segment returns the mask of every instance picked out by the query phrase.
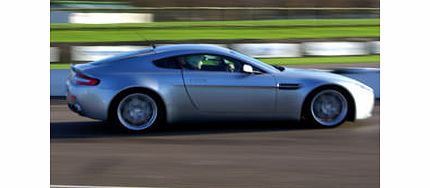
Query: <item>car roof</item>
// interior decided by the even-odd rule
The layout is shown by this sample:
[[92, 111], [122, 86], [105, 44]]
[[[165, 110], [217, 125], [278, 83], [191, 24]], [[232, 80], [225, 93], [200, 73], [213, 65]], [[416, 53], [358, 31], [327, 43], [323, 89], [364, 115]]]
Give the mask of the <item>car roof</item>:
[[229, 49], [214, 45], [204, 44], [174, 44], [170, 45], [166, 45], [156, 46], [155, 48], [151, 47], [149, 47], [139, 50], [126, 53], [108, 58], [100, 60], [91, 63], [94, 65], [100, 64], [108, 62], [113, 62], [133, 57], [152, 54], [154, 55], [156, 54], [173, 53], [177, 52], [179, 54], [185, 52], [194, 52], [199, 51], [218, 52], [223, 53], [221, 52], [227, 53], [231, 51]]
[[213, 53], [222, 55], [230, 54], [228, 55], [233, 55], [237, 58], [240, 59], [269, 72], [275, 70], [271, 66], [267, 65], [249, 57], [239, 53], [237, 53], [227, 48], [222, 47], [217, 45], [205, 44], [173, 44], [171, 45], [162, 45], [154, 47], [150, 47], [135, 51], [112, 57], [100, 60], [90, 63], [92, 65], [97, 65], [114, 62], [131, 58], [138, 57], [145, 57], [152, 61], [156, 59], [161, 58], [179, 55], [193, 53]]
[[215, 45], [205, 44], [175, 44], [173, 45], [166, 45], [158, 46], [154, 49], [155, 53], [162, 53], [180, 51], [200, 51], [202, 50], [215, 51], [227, 53], [231, 51], [229, 49]]

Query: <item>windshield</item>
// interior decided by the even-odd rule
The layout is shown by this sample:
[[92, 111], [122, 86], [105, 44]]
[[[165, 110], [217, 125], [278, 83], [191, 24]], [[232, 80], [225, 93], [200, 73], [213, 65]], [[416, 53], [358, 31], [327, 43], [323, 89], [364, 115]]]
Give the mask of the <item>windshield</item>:
[[267, 64], [256, 59], [251, 57], [232, 50], [231, 52], [245, 60], [250, 61], [263, 68], [268, 69], [274, 72], [279, 72], [284, 71], [279, 69], [274, 66]]

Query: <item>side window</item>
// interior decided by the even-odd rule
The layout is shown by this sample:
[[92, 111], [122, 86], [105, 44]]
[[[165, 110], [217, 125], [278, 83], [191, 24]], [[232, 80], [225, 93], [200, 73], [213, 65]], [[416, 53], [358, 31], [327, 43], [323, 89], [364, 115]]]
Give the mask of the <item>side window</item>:
[[178, 62], [176, 57], [168, 57], [170, 58], [165, 58], [157, 60], [156, 60], [153, 62], [155, 66], [162, 68], [175, 69], [179, 69], [181, 68]]
[[202, 54], [196, 54], [194, 55], [190, 55], [179, 57], [178, 59], [183, 68], [190, 70], [210, 71], [225, 72], [243, 72], [243, 65], [245, 64], [240, 61], [227, 57], [214, 55]]
[[227, 69], [231, 72], [243, 72], [243, 65], [245, 64], [237, 60], [229, 58], [225, 58], [224, 61], [228, 66], [229, 69]]
[[227, 72], [228, 70], [228, 65], [224, 62], [224, 58], [219, 56], [209, 55], [203, 55], [201, 62], [200, 70], [205, 71], [212, 71]]

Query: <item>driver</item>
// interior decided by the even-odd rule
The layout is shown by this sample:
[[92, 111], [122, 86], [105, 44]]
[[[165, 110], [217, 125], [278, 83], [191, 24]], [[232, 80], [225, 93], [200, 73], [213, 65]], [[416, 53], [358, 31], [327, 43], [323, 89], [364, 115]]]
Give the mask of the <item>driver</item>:
[[195, 70], [200, 70], [203, 63], [202, 60], [203, 62], [204, 57], [201, 55], [192, 55], [188, 56], [179, 58], [179, 60], [182, 66], [188, 69]]

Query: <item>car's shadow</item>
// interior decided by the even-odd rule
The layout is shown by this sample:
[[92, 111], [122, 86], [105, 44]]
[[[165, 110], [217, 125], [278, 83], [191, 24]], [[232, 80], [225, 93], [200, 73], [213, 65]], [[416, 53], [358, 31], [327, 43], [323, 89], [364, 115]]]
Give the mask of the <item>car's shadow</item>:
[[303, 130], [311, 129], [309, 126], [295, 122], [233, 122], [211, 123], [200, 123], [178, 124], [172, 124], [166, 125], [161, 128], [142, 133], [131, 133], [115, 127], [105, 122], [93, 121], [86, 122], [52, 122], [50, 125], [50, 134], [51, 139], [76, 138], [89, 138], [112, 137], [148, 136], [164, 136], [187, 135], [215, 134], [226, 133], [256, 132], [273, 131], [280, 131]]

